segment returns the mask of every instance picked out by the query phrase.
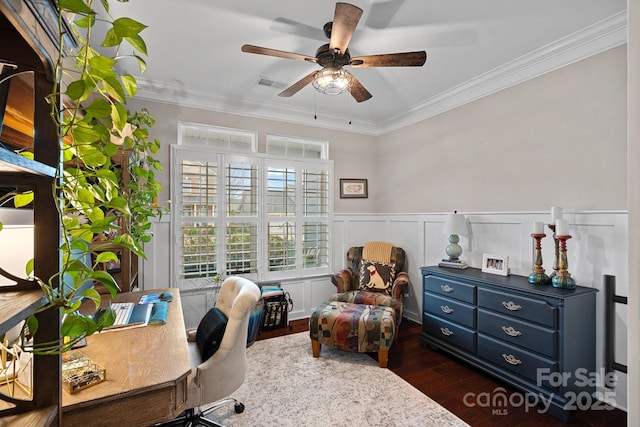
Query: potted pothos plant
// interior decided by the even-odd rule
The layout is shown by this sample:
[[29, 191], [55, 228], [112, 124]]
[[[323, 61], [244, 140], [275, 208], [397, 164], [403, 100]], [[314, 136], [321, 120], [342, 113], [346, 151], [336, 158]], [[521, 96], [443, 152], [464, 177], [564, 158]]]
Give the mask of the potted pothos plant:
[[[115, 316], [111, 309], [97, 319], [78, 310], [85, 299], [93, 301], [97, 311], [102, 297], [93, 284], [100, 283], [114, 296], [119, 287], [113, 277], [98, 266], [118, 259], [113, 246], [123, 247], [144, 258], [143, 244], [151, 240], [150, 218], [161, 215], [166, 209], [158, 206], [156, 201], [162, 186], [155, 180], [155, 173], [163, 168], [155, 156], [161, 144], [148, 133], [156, 120], [145, 110], [129, 111], [125, 103], [136, 95], [137, 81], [133, 76], [119, 73], [116, 66], [120, 60], [136, 60], [142, 73], [146, 67], [147, 46], [140, 34], [147, 26], [131, 18], [111, 16], [109, 0], [101, 0], [95, 8], [92, 0], [58, 0], [59, 55], [57, 59], [54, 89], [50, 95], [51, 117], [59, 131], [61, 158], [61, 172], [52, 189], [57, 206], [62, 231], [61, 256], [62, 268], [51, 278], [34, 278], [46, 295], [48, 303], [41, 310], [58, 307], [63, 315], [59, 340], [24, 349], [40, 354], [64, 352], [80, 340], [113, 323]], [[15, 207], [31, 204], [33, 193], [13, 194]], [[107, 26], [106, 36], [98, 44], [94, 40], [94, 27], [99, 22]], [[32, 315], [25, 323], [29, 334], [37, 334], [37, 319]], [[67, 46], [64, 31], [69, 26], [72, 30], [76, 46]], [[131, 180], [125, 186], [121, 167], [123, 157]], [[27, 267], [27, 273], [33, 275], [32, 260]]]

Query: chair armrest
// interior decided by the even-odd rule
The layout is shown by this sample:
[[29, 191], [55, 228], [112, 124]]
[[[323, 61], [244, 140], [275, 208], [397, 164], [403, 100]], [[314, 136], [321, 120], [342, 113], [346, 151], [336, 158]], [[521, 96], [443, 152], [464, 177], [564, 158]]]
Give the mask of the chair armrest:
[[344, 269], [339, 272], [331, 275], [331, 280], [334, 285], [337, 289], [338, 293], [346, 292], [351, 290], [351, 284], [352, 278], [351, 271], [347, 269]]
[[399, 301], [402, 301], [403, 296], [407, 291], [410, 284], [410, 280], [408, 274], [405, 272], [399, 272], [394, 282], [392, 288], [392, 292], [391, 294], [393, 298]]
[[194, 330], [187, 330], [187, 341], [190, 342], [195, 342], [196, 340], [196, 336], [197, 330], [193, 329]]

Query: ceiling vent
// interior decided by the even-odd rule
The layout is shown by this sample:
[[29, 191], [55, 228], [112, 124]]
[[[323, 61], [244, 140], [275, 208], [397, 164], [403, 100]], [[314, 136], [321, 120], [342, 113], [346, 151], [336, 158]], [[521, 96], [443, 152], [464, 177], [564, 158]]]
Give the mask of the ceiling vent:
[[286, 83], [278, 82], [268, 78], [264, 77], [260, 77], [257, 83], [260, 86], [265, 86], [274, 88], [279, 90], [283, 89], [288, 86], [287, 85]]

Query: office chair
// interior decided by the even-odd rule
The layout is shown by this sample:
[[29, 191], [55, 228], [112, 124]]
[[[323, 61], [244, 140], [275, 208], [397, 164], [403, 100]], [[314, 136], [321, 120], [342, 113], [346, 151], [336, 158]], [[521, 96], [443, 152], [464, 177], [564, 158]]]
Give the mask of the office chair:
[[[223, 282], [215, 305], [201, 321], [196, 331], [188, 331], [189, 349], [192, 369], [187, 381], [187, 393], [186, 410], [177, 418], [155, 426], [195, 426], [199, 425], [212, 426], [221, 426], [216, 422], [206, 418], [209, 413], [232, 402], [236, 413], [240, 413], [245, 409], [243, 404], [228, 396], [239, 388], [244, 383], [246, 372], [246, 352], [249, 315], [260, 299], [260, 289], [252, 281], [238, 277], [229, 277]], [[216, 403], [203, 411], [198, 408], [212, 403]]]

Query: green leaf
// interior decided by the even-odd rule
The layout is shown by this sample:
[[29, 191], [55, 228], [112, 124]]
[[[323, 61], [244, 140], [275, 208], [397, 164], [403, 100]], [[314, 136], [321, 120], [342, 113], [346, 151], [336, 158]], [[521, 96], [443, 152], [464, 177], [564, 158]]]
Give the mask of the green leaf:
[[124, 90], [120, 82], [114, 77], [106, 77], [103, 81], [103, 87], [110, 96], [114, 98], [117, 102], [124, 103], [125, 101], [125, 95]]
[[97, 171], [96, 172], [96, 176], [110, 181], [114, 183], [117, 183], [117, 177], [114, 171], [107, 169], [101, 169]]
[[74, 337], [81, 336], [85, 334], [87, 330], [87, 322], [84, 316], [80, 314], [76, 313], [69, 313], [65, 318], [61, 326], [60, 331], [61, 336], [66, 337]]
[[25, 267], [25, 272], [27, 276], [31, 276], [33, 274], [34, 270], [34, 258], [30, 258]]
[[102, 118], [109, 117], [111, 113], [111, 104], [103, 98], [98, 98], [87, 107], [86, 109], [88, 113], [97, 118]]
[[86, 14], [93, 13], [92, 9], [82, 0], [59, 0], [58, 3], [59, 6], [62, 10], [74, 13], [82, 14]]
[[147, 27], [147, 26], [139, 22], [127, 17], [117, 18], [113, 23], [113, 28], [116, 34], [121, 37], [132, 37], [137, 35]]
[[114, 252], [107, 251], [105, 252], [101, 252], [97, 255], [96, 259], [96, 263], [105, 263], [111, 261], [117, 261], [119, 260], [117, 256]]
[[78, 198], [79, 201], [85, 203], [92, 204], [95, 202], [93, 194], [89, 189], [84, 188], [80, 188], [77, 194]]
[[147, 51], [147, 47], [145, 42], [142, 37], [140, 37], [137, 33], [136, 35], [123, 37], [123, 38], [135, 49], [139, 52], [145, 55], [148, 55]]
[[78, 230], [73, 230], [69, 233], [73, 239], [78, 239], [82, 240], [89, 241], [93, 238], [94, 234], [90, 229], [86, 229], [83, 228]]
[[[100, 139], [100, 133], [96, 131], [90, 126], [79, 124], [71, 128], [71, 133], [73, 138], [76, 145], [85, 143], [89, 143], [97, 141]], [[82, 147], [82, 145], [79, 146]]]
[[102, 55], [98, 55], [93, 57], [89, 60], [89, 64], [91, 68], [93, 73], [97, 72], [103, 75], [108, 75], [112, 73], [113, 69], [117, 62], [115, 59], [111, 58]]
[[85, 93], [86, 95], [86, 86], [84, 80], [77, 80], [72, 82], [67, 86], [66, 95], [71, 99], [75, 101], [80, 101], [86, 98]]
[[146, 61], [141, 57], [137, 55], [134, 55], [138, 62], [140, 71], [141, 74], [145, 72], [147, 67]]
[[81, 240], [79, 239], [71, 242], [71, 246], [70, 249], [74, 251], [80, 252], [84, 252], [88, 251], [89, 247], [89, 242], [85, 240]]
[[30, 333], [33, 335], [35, 335], [38, 329], [38, 320], [37, 320], [34, 315], [30, 316], [26, 319], [26, 323]]
[[119, 45], [122, 41], [122, 37], [118, 36], [113, 28], [110, 28], [105, 35], [105, 36], [101, 45], [103, 47], [114, 47]]
[[[107, 158], [98, 148], [88, 145], [83, 145], [78, 147], [78, 155], [83, 161], [87, 166], [94, 167], [98, 167], [103, 165], [107, 162]], [[95, 134], [97, 135], [95, 140], [100, 139], [100, 134], [94, 131]]]
[[87, 15], [79, 18], [74, 21], [75, 25], [81, 28], [88, 28], [92, 27], [95, 23], [95, 15], [93, 14], [89, 14]]
[[84, 298], [93, 301], [97, 309], [100, 305], [101, 300], [101, 296], [99, 293], [95, 288], [91, 287], [84, 290], [81, 295]]
[[104, 219], [104, 213], [101, 209], [97, 208], [93, 209], [88, 209], [85, 211], [88, 217], [92, 223], [94, 223], [103, 219]]
[[29, 205], [34, 199], [34, 195], [33, 191], [28, 191], [26, 192], [14, 195], [14, 206], [17, 208], [23, 207]]
[[101, 283], [114, 295], [119, 290], [120, 290], [117, 283], [111, 275], [105, 271], [94, 270], [91, 275], [93, 279]]
[[128, 116], [127, 112], [125, 108], [122, 104], [113, 104], [111, 110], [111, 117], [114, 127], [121, 131], [122, 131], [124, 127], [127, 122]]
[[122, 75], [121, 78], [122, 83], [129, 97], [134, 97], [137, 91], [138, 85], [136, 80], [133, 76], [129, 75]]
[[34, 160], [34, 153], [29, 151], [21, 151], [19, 154], [23, 157], [32, 160]]

